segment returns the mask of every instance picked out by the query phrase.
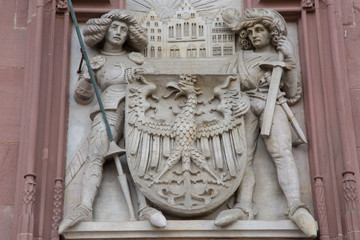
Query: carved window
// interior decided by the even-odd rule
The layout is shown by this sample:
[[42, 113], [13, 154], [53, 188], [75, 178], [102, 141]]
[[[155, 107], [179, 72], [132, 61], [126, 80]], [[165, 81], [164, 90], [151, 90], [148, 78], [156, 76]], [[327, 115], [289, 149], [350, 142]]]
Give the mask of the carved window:
[[151, 16], [150, 19], [153, 20], [156, 18], [153, 16]]
[[224, 56], [234, 55], [233, 54], [233, 47], [231, 46], [224, 46], [223, 50], [224, 52]]
[[216, 35], [213, 35], [212, 37], [212, 41], [214, 42], [218, 42], [217, 41]]
[[203, 25], [199, 25], [199, 36], [204, 36], [204, 26]]
[[222, 40], [222, 35], [218, 35], [218, 42], [221, 42]]
[[176, 36], [177, 38], [181, 38], [181, 24], [176, 24]]
[[152, 33], [154, 33], [154, 29], [152, 27], [151, 32]]
[[161, 33], [161, 29], [158, 29], [158, 33], [160, 34]]
[[158, 47], [157, 54], [158, 58], [162, 58], [162, 51], [161, 47]]
[[154, 58], [155, 56], [155, 47], [153, 46], [151, 46], [150, 51], [150, 57]]
[[153, 36], [151, 36], [150, 39], [150, 41], [155, 41], [155, 37]]
[[177, 46], [173, 46], [172, 48], [171, 46], [170, 53], [170, 58], [179, 58], [180, 56], [180, 50]]
[[145, 27], [145, 32], [148, 33], [148, 29], [146, 28]]
[[191, 13], [191, 18], [195, 18], [195, 13]]
[[147, 46], [144, 50], [143, 55], [144, 53], [144, 57], [148, 57], [148, 49]]
[[158, 27], [159, 26], [158, 22], [155, 22], [155, 26]]
[[149, 21], [145, 24], [148, 26], [150, 26], [150, 22]]
[[187, 49], [187, 57], [189, 58], [193, 58], [197, 57], [197, 50], [195, 46], [193, 45], [189, 45]]
[[169, 38], [173, 38], [174, 36], [174, 27], [173, 26], [169, 26]]
[[223, 42], [227, 42], [227, 35], [225, 33], [223, 36]]
[[206, 49], [204, 45], [201, 45], [199, 51], [199, 57], [206, 57]]
[[157, 36], [157, 42], [161, 42], [161, 36]]
[[232, 42], [233, 40], [233, 34], [232, 34], [228, 36], [229, 42]]
[[181, 14], [177, 14], [177, 18], [180, 19], [181, 19]]
[[221, 46], [214, 46], [213, 49], [213, 56], [221, 56], [222, 55]]
[[186, 22], [184, 24], [184, 36], [189, 36], [189, 24], [190, 23]]
[[196, 36], [196, 23], [192, 23], [192, 37]]

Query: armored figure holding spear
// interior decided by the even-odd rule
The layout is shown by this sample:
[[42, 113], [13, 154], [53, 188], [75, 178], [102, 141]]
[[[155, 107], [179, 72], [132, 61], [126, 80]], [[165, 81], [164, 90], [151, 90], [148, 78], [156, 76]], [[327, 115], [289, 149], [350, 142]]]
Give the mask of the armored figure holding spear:
[[[127, 84], [127, 75], [136, 74], [137, 71], [142, 71], [144, 60], [143, 55], [139, 53], [147, 46], [147, 36], [144, 30], [133, 17], [123, 10], [119, 10], [115, 9], [99, 18], [88, 20], [83, 31], [85, 42], [89, 47], [100, 49], [100, 53], [91, 59], [91, 67], [94, 73], [97, 86], [93, 86], [88, 71], [83, 74], [81, 74], [75, 90], [75, 101], [81, 104], [87, 104], [92, 101], [94, 94], [94, 89], [98, 86], [101, 90], [101, 100], [95, 107], [90, 115], [92, 122], [91, 132], [89, 138], [88, 161], [89, 163], [84, 175], [82, 183], [81, 196], [81, 203], [71, 212], [65, 216], [59, 227], [60, 234], [69, 227], [74, 225], [80, 222], [91, 218], [93, 202], [98, 192], [102, 179], [103, 165], [106, 159], [109, 155], [109, 147], [116, 147], [115, 153], [124, 153], [125, 151], [116, 146], [110, 144], [111, 140], [116, 145], [123, 136], [124, 126], [126, 88]], [[148, 219], [152, 225], [159, 227], [165, 227], [167, 221], [160, 211], [147, 206], [145, 198], [140, 191], [137, 191], [139, 204], [139, 215], [140, 219]], [[136, 218], [133, 213], [130, 196], [128, 189], [126, 178], [123, 173], [119, 173], [119, 177], [121, 186], [129, 207], [130, 219], [135, 220]], [[111, 131], [107, 133], [107, 127], [102, 116], [101, 107], [106, 114], [108, 125]], [[116, 164], [118, 169], [122, 167], [119, 160]], [[103, 107], [99, 106], [102, 101]], [[131, 69], [129, 74], [127, 69]], [[114, 150], [110, 155], [113, 156]]]

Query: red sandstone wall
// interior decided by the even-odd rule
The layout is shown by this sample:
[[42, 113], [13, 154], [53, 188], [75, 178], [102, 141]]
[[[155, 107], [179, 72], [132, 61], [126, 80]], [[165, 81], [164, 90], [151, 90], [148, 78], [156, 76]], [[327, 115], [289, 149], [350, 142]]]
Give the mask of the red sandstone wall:
[[358, 156], [360, 162], [360, 0], [351, 0], [347, 1], [343, 5], [342, 13], [343, 17], [344, 35], [347, 52], [348, 61], [349, 83], [349, 90], [352, 104], [353, 122], [354, 120], [356, 139], [356, 145]]
[[[24, 87], [25, 67], [26, 43], [33, 42], [26, 39], [28, 22], [35, 19], [34, 13], [35, 3], [29, 6], [29, 2], [40, 2], [42, 1], [14, 0], [0, 0], [0, 123], [0, 240], [16, 239], [15, 234], [20, 223], [19, 213], [16, 214], [15, 205], [21, 212], [23, 187], [24, 168], [28, 158], [26, 155], [19, 159], [19, 147], [21, 138], [28, 129], [20, 130], [21, 124], [26, 127], [26, 119], [21, 123], [22, 106], [32, 107], [23, 98], [24, 94], [31, 91]], [[350, 130], [355, 132], [357, 154], [360, 161], [360, 25], [360, 0], [334, 0], [341, 1], [341, 11], [342, 21], [346, 51], [348, 91], [351, 99], [351, 106], [354, 128]], [[44, 167], [42, 159], [38, 157], [36, 167], [38, 176], [36, 180], [37, 186], [35, 217], [35, 230], [34, 237], [38, 237], [40, 231], [45, 231], [42, 239], [49, 239], [50, 226], [49, 220], [52, 214], [52, 192], [54, 185], [54, 172], [51, 176], [43, 177], [40, 173], [43, 167], [45, 173], [47, 169], [56, 169], [54, 160], [56, 155], [50, 148], [51, 166]], [[334, 212], [332, 207], [343, 201], [341, 172], [343, 157], [340, 153], [341, 145], [339, 140], [339, 145], [334, 144], [334, 150], [336, 157], [336, 168], [340, 168], [336, 175], [339, 193], [331, 195], [327, 194], [327, 204], [329, 219], [330, 236], [333, 237], [340, 233], [341, 228], [345, 228], [344, 216], [335, 221], [330, 212]], [[256, 0], [245, 0], [250, 3], [269, 3], [274, 2], [274, 6], [280, 6], [282, 1]], [[63, 26], [62, 16], [60, 13], [55, 24], [60, 36]], [[109, 0], [100, 1], [119, 8], [121, 1]], [[301, 0], [283, 0], [287, 5], [292, 6]], [[93, 12], [93, 9], [87, 9], [83, 6], [84, 18]], [[58, 123], [54, 124], [52, 136], [58, 136]], [[337, 136], [337, 125], [331, 125], [329, 129], [335, 129], [330, 136]], [[333, 188], [331, 182], [325, 180], [325, 189]], [[48, 39], [50, 27], [46, 27], [44, 39]], [[60, 67], [61, 57], [54, 65], [54, 69]], [[309, 15], [309, 25], [314, 25], [315, 20]], [[44, 121], [43, 109], [39, 115], [40, 121]], [[321, 155], [328, 162], [325, 151], [320, 151]], [[340, 213], [344, 213], [344, 204], [339, 204], [341, 209]], [[39, 217], [40, 210], [46, 208], [46, 212]], [[56, 47], [62, 41], [60, 37], [56, 40]], [[327, 179], [326, 173], [327, 163], [323, 167], [325, 171], [324, 179]], [[17, 192], [14, 184], [19, 181]], [[49, 146], [58, 146], [56, 141]], [[35, 145], [42, 147], [42, 141]], [[52, 11], [46, 10], [47, 17]], [[60, 95], [54, 87], [55, 94]], [[48, 4], [53, 1], [44, 1]], [[325, 44], [328, 50], [332, 50]], [[61, 52], [61, 48], [55, 50]], [[354, 170], [357, 174], [359, 169]], [[56, 108], [54, 113], [58, 114]], [[311, 47], [314, 47], [314, 40]], [[324, 32], [329, 31], [325, 28]], [[49, 24], [48, 20], [45, 25]]]
[[0, 1], [0, 90], [0, 184], [0, 238], [4, 240], [10, 239], [14, 213], [15, 181], [16, 183], [18, 150], [20, 138], [20, 122], [23, 88], [25, 44], [26, 30], [25, 26], [27, 14], [27, 8], [26, 4], [16, 3], [19, 1]]

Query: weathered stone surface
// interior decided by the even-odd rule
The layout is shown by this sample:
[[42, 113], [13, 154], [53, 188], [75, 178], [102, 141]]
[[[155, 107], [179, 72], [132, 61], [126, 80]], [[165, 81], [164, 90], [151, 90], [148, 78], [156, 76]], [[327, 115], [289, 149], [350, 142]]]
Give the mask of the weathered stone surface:
[[69, 229], [64, 235], [68, 240], [83, 239], [111, 239], [154, 238], [213, 238], [270, 238], [274, 239], [287, 238], [305, 238], [306, 235], [299, 231], [296, 225], [290, 220], [272, 221], [239, 221], [232, 225], [225, 228], [220, 228], [215, 226], [212, 220], [169, 220], [166, 229], [157, 229], [151, 226], [147, 221], [105, 222], [84, 222], [73, 228]]
[[21, 110], [22, 92], [23, 84], [24, 70], [19, 68], [15, 69], [5, 66], [3, 70], [0, 64], [0, 75], [2, 76], [0, 81], [1, 85], [0, 94], [0, 99], [1, 103], [0, 108], [1, 115], [0, 116], [0, 143], [9, 142], [19, 142], [19, 134]]
[[[256, 183], [253, 193], [253, 201], [258, 211], [254, 218], [258, 220], [281, 220], [288, 219], [284, 214], [287, 210], [287, 201], [279, 184], [274, 162], [267, 152], [263, 140], [258, 140], [254, 157], [255, 179]], [[148, 58], [146, 60], [146, 66], [151, 65], [159, 75], [166, 73], [178, 74], [182, 73], [201, 74], [216, 74], [224, 72], [224, 66], [232, 56], [214, 56], [211, 50], [205, 58], [198, 55], [194, 58], [187, 56], [187, 47], [179, 47], [179, 56], [171, 56], [171, 46], [163, 43], [167, 40], [169, 23], [161, 22], [167, 27], [158, 25], [162, 33], [166, 31], [161, 37], [161, 42], [156, 44], [163, 44], [162, 53], [166, 52], [170, 55], [151, 56], [151, 50], [147, 49]], [[76, 105], [71, 98], [69, 137], [73, 136], [74, 141], [69, 141], [67, 181], [66, 195], [70, 195], [65, 202], [65, 215], [82, 200], [80, 196], [75, 194], [81, 187], [81, 177], [87, 167], [80, 167], [85, 163], [86, 156], [78, 153], [75, 158], [77, 150], [85, 146], [80, 142], [85, 142], [87, 134], [90, 130], [88, 116], [91, 112], [91, 108]], [[104, 166], [104, 178], [98, 195], [94, 203], [93, 219], [95, 222], [104, 220], [123, 221], [129, 217], [125, 199], [121, 193], [114, 168], [114, 163], [110, 162]], [[307, 147], [303, 145], [293, 149], [295, 163], [300, 173], [300, 186], [301, 200], [309, 206], [312, 213], [312, 202], [307, 155]], [[214, 210], [206, 215], [196, 218], [214, 220], [219, 212], [233, 206], [234, 199], [230, 198], [218, 209]], [[303, 109], [303, 103], [301, 99], [295, 106], [291, 108], [302, 129], [305, 129]], [[77, 43], [74, 39], [72, 59], [73, 63], [71, 76], [75, 81], [77, 77], [76, 72], [79, 57]], [[289, 26], [289, 40], [297, 47], [297, 26], [292, 22]], [[151, 45], [151, 26], [155, 25], [156, 21], [152, 21], [150, 14], [143, 18], [144, 27], [147, 27], [147, 20], [151, 21], [148, 31], [148, 39]], [[132, 185], [131, 190], [132, 199], [135, 210], [137, 210], [136, 198], [136, 191]], [[295, 49], [293, 58], [298, 61], [298, 50]], [[164, 214], [169, 219], [180, 219], [176, 216]], [[301, 74], [297, 69], [296, 74], [299, 79]], [[292, 132], [292, 139], [296, 138], [296, 134]], [[71, 83], [71, 92], [74, 88], [74, 83]], [[206, 44], [214, 44], [209, 40]], [[212, 16], [222, 16], [217, 13]], [[83, 133], [78, 135], [76, 130]], [[185, 20], [182, 14], [180, 19]], [[185, 37], [178, 41], [186, 40]], [[181, 55], [180, 51], [186, 52]], [[174, 19], [174, 22], [181, 21]]]
[[11, 240], [11, 230], [13, 225], [14, 211], [14, 207], [9, 205], [1, 205], [0, 203], [0, 227], [1, 239], [6, 240]]
[[14, 201], [15, 191], [16, 176], [17, 166], [18, 166], [17, 161], [18, 143], [0, 143], [0, 163], [1, 169], [6, 169], [0, 176], [0, 187], [1, 191], [0, 198], [0, 205], [13, 205]]

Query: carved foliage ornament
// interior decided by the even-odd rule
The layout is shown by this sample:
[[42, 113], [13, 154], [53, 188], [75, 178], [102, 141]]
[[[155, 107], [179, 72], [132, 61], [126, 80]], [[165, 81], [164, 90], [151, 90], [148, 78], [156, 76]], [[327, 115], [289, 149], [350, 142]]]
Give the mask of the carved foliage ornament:
[[68, 4], [67, 0], [59, 0], [57, 3], [56, 7], [57, 11], [62, 12], [66, 11], [68, 8]]
[[313, 10], [315, 5], [314, 2], [314, 0], [302, 0], [302, 8], [306, 9], [307, 10]]
[[243, 116], [235, 117], [232, 112], [232, 107], [238, 103], [241, 96], [238, 77], [226, 75], [211, 76], [187, 75], [145, 75], [137, 78], [129, 84], [127, 96], [126, 123], [127, 158], [131, 173], [134, 180], [144, 195], [161, 208], [181, 216], [192, 216], [207, 212], [217, 207], [229, 198], [238, 187], [243, 177], [246, 157], [246, 148], [244, 131]]

